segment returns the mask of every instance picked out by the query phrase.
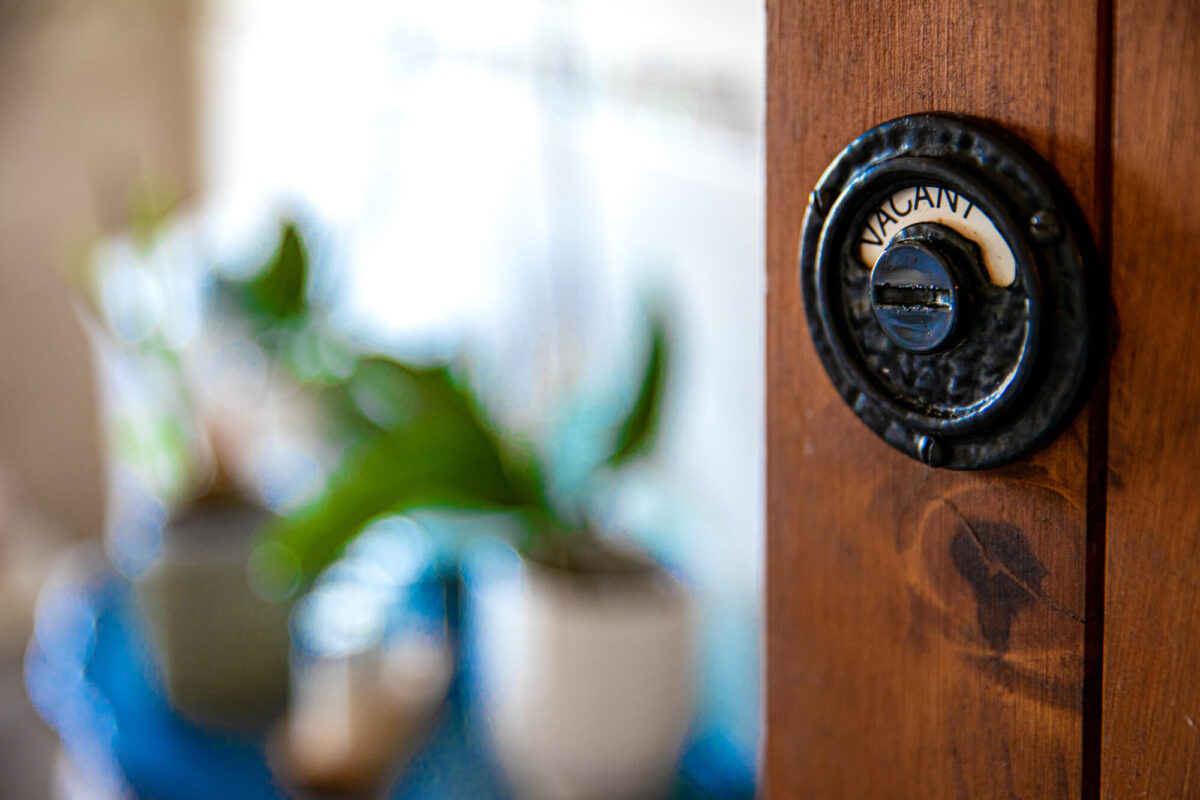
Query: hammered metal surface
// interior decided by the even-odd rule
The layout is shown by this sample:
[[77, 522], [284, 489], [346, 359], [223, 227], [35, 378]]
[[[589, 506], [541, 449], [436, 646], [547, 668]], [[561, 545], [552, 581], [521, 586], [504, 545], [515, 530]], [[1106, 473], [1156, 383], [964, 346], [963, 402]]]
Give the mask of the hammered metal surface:
[[848, 331], [858, 351], [858, 358], [881, 389], [897, 402], [918, 413], [943, 418], [960, 417], [985, 403], [1003, 389], [1014, 376], [1028, 340], [1030, 318], [1027, 298], [1018, 292], [999, 287], [985, 287], [972, 298], [972, 308], [962, 316], [965, 332], [959, 345], [936, 356], [908, 352], [890, 339], [880, 326], [871, 307], [869, 273], [862, 265], [848, 260], [842, 272], [841, 304]]
[[[929, 114], [901, 118], [878, 126], [850, 144], [827, 169], [811, 196], [799, 253], [800, 280], [810, 332], [823, 365], [841, 396], [873, 431], [909, 456], [954, 469], [978, 469], [1011, 462], [1043, 444], [1076, 410], [1097, 360], [1088, 347], [1091, 321], [1087, 306], [1100, 299], [1082, 268], [1081, 242], [1090, 258], [1095, 252], [1077, 207], [1051, 168], [1013, 136], [982, 121], [965, 117]], [[961, 323], [961, 337], [953, 346], [935, 353], [911, 353], [896, 345], [881, 328], [870, 306], [869, 268], [851, 256], [852, 235], [873, 203], [902, 187], [931, 183], [970, 195], [995, 222], [1017, 261], [1017, 278], [1008, 288], [976, 280]], [[1064, 222], [1058, 236], [1031, 235], [1031, 220], [1048, 212]]]

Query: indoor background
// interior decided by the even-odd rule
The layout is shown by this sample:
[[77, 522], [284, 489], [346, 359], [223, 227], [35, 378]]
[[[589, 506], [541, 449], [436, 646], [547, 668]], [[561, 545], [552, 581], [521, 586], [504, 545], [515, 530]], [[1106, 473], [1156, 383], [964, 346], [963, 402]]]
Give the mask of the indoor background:
[[[604, 483], [602, 523], [627, 535], [688, 588], [697, 608], [696, 696], [688, 741], [718, 742], [730, 797], [753, 792], [758, 747], [763, 493], [763, 11], [742, 0], [619, 2], [552, 0], [334, 3], [314, 0], [0, 0], [0, 487], [0, 783], [11, 798], [136, 795], [118, 774], [111, 795], [81, 793], [101, 746], [77, 744], [29, 703], [33, 622], [38, 591], [82, 560], [133, 581], [139, 568], [126, 522], [147, 496], [167, 514], [173, 468], [127, 456], [155, 415], [155, 387], [133, 375], [115, 349], [154, 325], [182, 348], [201, 326], [193, 288], [205, 276], [239, 280], [270, 258], [286, 220], [304, 235], [313, 299], [337, 337], [417, 365], [458, 359], [491, 418], [535, 441], [562, 408], [618, 403], [586, 399], [609, 390], [627, 401], [637, 387], [644, 308], [663, 307], [673, 346], [655, 449]], [[317, 497], [330, 475], [328, 454], [310, 430], [269, 417], [241, 455], [242, 470], [275, 512], [286, 513]], [[233, 417], [259, 401], [221, 378], [211, 384]], [[235, 351], [210, 357], [222, 377], [246, 366]], [[154, 222], [149, 245], [138, 238], [146, 218]]]

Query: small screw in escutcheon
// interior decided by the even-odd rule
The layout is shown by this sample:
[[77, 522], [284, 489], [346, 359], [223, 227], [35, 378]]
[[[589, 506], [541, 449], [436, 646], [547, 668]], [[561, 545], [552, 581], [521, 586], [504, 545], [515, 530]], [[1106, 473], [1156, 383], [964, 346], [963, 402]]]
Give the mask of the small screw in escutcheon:
[[1040, 243], [1047, 244], [1058, 239], [1062, 233], [1061, 225], [1057, 215], [1053, 210], [1045, 209], [1034, 214], [1030, 220], [1030, 233]]

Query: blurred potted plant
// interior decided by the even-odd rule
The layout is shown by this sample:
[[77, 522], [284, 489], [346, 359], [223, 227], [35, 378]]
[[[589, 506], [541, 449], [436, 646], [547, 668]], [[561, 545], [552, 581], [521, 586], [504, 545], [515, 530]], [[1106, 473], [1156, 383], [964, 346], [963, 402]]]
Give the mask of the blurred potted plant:
[[360, 408], [369, 408], [379, 428], [344, 459], [322, 495], [300, 514], [275, 521], [261, 543], [280, 586], [301, 585], [315, 577], [370, 518], [420, 506], [509, 510], [520, 522], [513, 543], [519, 555], [513, 570], [470, 581], [476, 675], [493, 749], [519, 795], [530, 797], [655, 796], [669, 786], [692, 711], [693, 611], [687, 591], [645, 553], [599, 533], [588, 511], [598, 478], [631, 462], [651, 448], [657, 430], [665, 384], [668, 344], [664, 321], [656, 316], [650, 321], [645, 367], [637, 394], [623, 419], [609, 428], [605, 447], [583, 467], [562, 468], [560, 442], [538, 453], [489, 421], [471, 390], [446, 367], [416, 368], [381, 356], [361, 361], [350, 383]]
[[[518, 542], [519, 558], [506, 568], [472, 568], [469, 576], [478, 703], [483, 712], [493, 749], [518, 796], [533, 798], [662, 797], [668, 791], [691, 716], [694, 687], [694, 626], [692, 601], [686, 589], [646, 554], [619, 540], [601, 536], [591, 515], [599, 479], [633, 461], [652, 447], [661, 413], [667, 365], [667, 334], [661, 318], [652, 318], [640, 391], [624, 419], [607, 431], [587, 457], [563, 470], [546, 464], [539, 471], [551, 478], [523, 542]], [[571, 448], [559, 447], [551, 450], [561, 455]]]
[[[132, 575], [173, 705], [192, 718], [217, 725], [261, 726], [280, 712], [288, 692], [288, 615], [293, 602], [372, 519], [388, 511], [414, 507], [528, 507], [536, 495], [536, 480], [510, 469], [472, 394], [462, 389], [447, 366], [415, 366], [357, 345], [339, 334], [312, 296], [308, 252], [297, 225], [284, 223], [275, 252], [260, 269], [243, 278], [214, 276], [199, 260], [199, 247], [159, 213], [135, 216], [128, 239], [109, 241], [88, 278], [95, 338], [119, 384], [133, 375], [149, 395], [113, 414], [112, 437], [115, 460], [168, 509], [160, 538], [117, 535], [113, 559]], [[299, 427], [331, 474], [317, 481], [324, 490], [297, 513], [280, 520], [262, 504], [262, 476], [249, 477], [266, 431], [287, 416], [295, 436]], [[146, 504], [119, 497], [117, 517], [144, 516]]]
[[[191, 719], [218, 726], [261, 727], [276, 718], [287, 698], [289, 598], [262, 584], [251, 560], [256, 535], [272, 516], [251, 467], [267, 430], [288, 424], [299, 430], [326, 416], [319, 390], [308, 391], [297, 369], [295, 340], [320, 325], [320, 311], [308, 302], [308, 255], [296, 225], [283, 224], [275, 252], [259, 270], [245, 279], [215, 278], [200, 260], [201, 249], [182, 223], [166, 224], [167, 211], [134, 214], [128, 237], [103, 242], [92, 261], [84, 292], [92, 313], [85, 319], [101, 354], [110, 391], [109, 437], [116, 475], [109, 547], [114, 562], [131, 576], [171, 703]], [[145, 520], [165, 508], [165, 519], [147, 536]]]
[[[478, 679], [497, 756], [522, 795], [584, 797], [603, 786], [603, 795], [646, 796], [666, 788], [691, 714], [692, 611], [686, 591], [646, 554], [599, 533], [589, 510], [598, 477], [623, 467], [652, 446], [661, 410], [668, 351], [665, 324], [657, 316], [650, 321], [644, 372], [635, 398], [593, 457], [564, 467], [562, 441], [536, 452], [490, 420], [475, 395], [449, 365], [419, 366], [351, 345], [310, 302], [308, 256], [297, 227], [285, 224], [275, 253], [263, 269], [245, 279], [213, 279], [203, 338], [188, 344], [172, 333], [161, 301], [156, 319], [136, 319], [132, 329], [102, 296], [98, 305], [112, 335], [163, 380], [176, 408], [150, 446], [125, 450], [173, 452], [175, 491], [162, 554], [138, 582], [174, 703], [193, 717], [223, 723], [263, 720], [277, 710], [286, 691], [286, 613], [297, 598], [374, 518], [416, 508], [503, 510], [522, 522], [512, 541], [520, 555], [515, 571], [476, 582], [472, 595]], [[250, 457], [245, 450], [280, 408], [279, 397], [302, 407], [301, 422], [325, 426], [316, 438], [326, 447], [330, 470], [315, 498], [285, 516], [273, 516], [235, 487]], [[213, 392], [212, 376], [202, 365], [231, 347], [256, 367], [255, 391]], [[115, 307], [154, 306], [119, 297]]]

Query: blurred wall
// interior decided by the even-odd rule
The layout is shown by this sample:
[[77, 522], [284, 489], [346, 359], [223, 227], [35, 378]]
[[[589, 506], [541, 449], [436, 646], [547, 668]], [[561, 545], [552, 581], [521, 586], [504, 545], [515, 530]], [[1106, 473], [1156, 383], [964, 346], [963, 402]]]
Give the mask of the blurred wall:
[[88, 244], [101, 232], [124, 225], [134, 187], [141, 182], [184, 197], [194, 185], [191, 30], [195, 10], [184, 0], [0, 0], [0, 279], [0, 566], [0, 599], [36, 588], [37, 564], [48, 561], [56, 547], [52, 542], [96, 536], [101, 529], [104, 488], [96, 396], [88, 343], [73, 310], [70, 273], [81, 268]]

